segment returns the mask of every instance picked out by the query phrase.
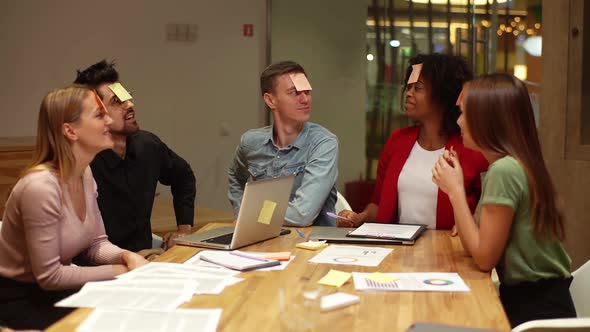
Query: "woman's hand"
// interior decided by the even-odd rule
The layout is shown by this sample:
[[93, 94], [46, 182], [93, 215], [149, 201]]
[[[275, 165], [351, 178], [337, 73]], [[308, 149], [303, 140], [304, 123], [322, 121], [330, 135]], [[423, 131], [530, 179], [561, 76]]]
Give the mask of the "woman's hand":
[[352, 211], [348, 210], [341, 210], [338, 215], [342, 217], [343, 218], [337, 218], [336, 222], [338, 227], [357, 227], [361, 225], [364, 221], [363, 215], [362, 214], [358, 214]]
[[439, 159], [432, 170], [432, 181], [444, 192], [450, 197], [454, 195], [465, 195], [463, 172], [459, 160], [453, 150], [450, 151], [446, 150]]
[[114, 264], [113, 267], [113, 269], [115, 273], [115, 275], [120, 275], [129, 272], [129, 270], [126, 265], [122, 264]]
[[124, 251], [121, 256], [123, 261], [123, 263], [127, 268], [130, 272], [131, 271], [135, 269], [148, 263], [150, 262], [144, 258], [136, 253], [129, 251]]

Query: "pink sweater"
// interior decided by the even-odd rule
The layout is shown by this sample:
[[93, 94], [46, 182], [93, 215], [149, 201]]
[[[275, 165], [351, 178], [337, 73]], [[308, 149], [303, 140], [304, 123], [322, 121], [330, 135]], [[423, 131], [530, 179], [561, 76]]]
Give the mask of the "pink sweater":
[[[0, 276], [23, 282], [37, 282], [44, 290], [76, 289], [89, 281], [112, 279], [115, 275], [113, 266], [104, 264], [122, 264], [121, 254], [123, 250], [109, 242], [106, 236], [102, 219], [97, 203], [97, 188], [89, 166], [83, 176], [86, 204], [86, 218], [82, 222], [75, 212], [68, 192], [63, 190], [56, 174], [47, 170], [30, 173], [18, 181], [7, 201], [0, 237]], [[72, 259], [83, 252], [87, 259], [99, 266], [86, 267], [71, 266]]]

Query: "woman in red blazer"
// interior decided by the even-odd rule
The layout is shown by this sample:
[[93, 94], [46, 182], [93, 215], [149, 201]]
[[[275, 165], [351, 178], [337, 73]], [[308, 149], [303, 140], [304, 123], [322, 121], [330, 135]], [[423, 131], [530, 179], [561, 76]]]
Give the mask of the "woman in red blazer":
[[440, 54], [417, 55], [411, 59], [405, 77], [405, 109], [408, 117], [419, 124], [414, 126], [395, 130], [388, 139], [381, 153], [378, 165], [376, 187], [370, 204], [361, 213], [345, 210], [338, 214], [347, 219], [337, 218], [338, 227], [356, 227], [365, 222], [396, 223], [427, 223], [430, 228], [443, 229], [451, 229], [454, 225], [453, 211], [448, 196], [434, 185], [431, 179], [431, 169], [439, 156], [446, 150], [454, 151], [458, 158], [464, 171], [464, 182], [470, 208], [474, 210], [480, 195], [480, 173], [487, 169], [488, 163], [480, 153], [469, 149], [463, 146], [459, 127], [456, 122], [460, 113], [456, 103], [464, 83], [472, 79], [473, 75], [462, 58]]

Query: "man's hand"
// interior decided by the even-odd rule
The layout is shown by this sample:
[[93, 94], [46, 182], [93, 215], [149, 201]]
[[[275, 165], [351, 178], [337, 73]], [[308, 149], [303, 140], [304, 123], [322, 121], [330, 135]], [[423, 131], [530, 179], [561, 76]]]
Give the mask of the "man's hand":
[[174, 244], [174, 239], [191, 234], [191, 225], [179, 225], [178, 227], [178, 231], [176, 232], [172, 232], [168, 233], [163, 236], [163, 240], [162, 247], [165, 249], [171, 248]]

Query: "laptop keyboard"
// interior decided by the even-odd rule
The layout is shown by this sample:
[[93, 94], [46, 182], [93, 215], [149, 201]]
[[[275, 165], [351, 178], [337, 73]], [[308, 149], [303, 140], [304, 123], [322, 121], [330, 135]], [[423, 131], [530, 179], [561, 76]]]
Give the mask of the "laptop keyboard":
[[233, 233], [228, 233], [230, 234], [226, 234], [208, 239], [207, 240], [203, 240], [203, 242], [210, 243], [220, 244], [224, 244], [228, 245], [231, 244]]

